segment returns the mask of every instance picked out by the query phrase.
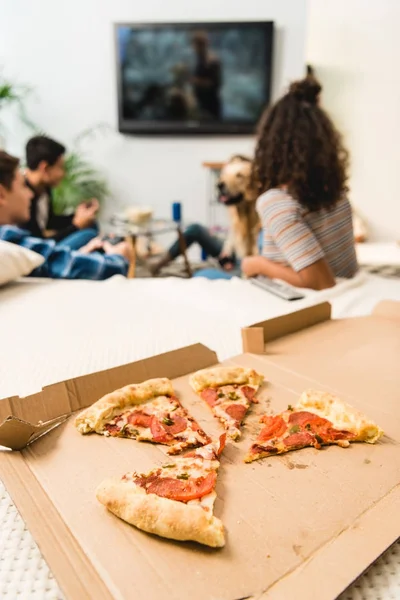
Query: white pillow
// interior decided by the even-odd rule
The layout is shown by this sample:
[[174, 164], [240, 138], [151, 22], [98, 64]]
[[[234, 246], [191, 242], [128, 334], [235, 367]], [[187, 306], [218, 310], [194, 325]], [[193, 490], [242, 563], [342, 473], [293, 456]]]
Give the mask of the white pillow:
[[13, 243], [0, 240], [0, 285], [10, 282], [18, 278], [29, 274], [35, 269], [44, 263], [45, 259], [39, 254], [29, 249], [24, 248]]

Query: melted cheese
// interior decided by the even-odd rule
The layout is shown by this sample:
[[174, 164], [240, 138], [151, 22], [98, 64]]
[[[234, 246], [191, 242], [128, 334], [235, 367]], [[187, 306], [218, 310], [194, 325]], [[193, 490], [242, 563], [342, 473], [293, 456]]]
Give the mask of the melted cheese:
[[[237, 439], [240, 435], [240, 429], [238, 428], [236, 420], [224, 411], [227, 407], [233, 404], [239, 404], [246, 407], [247, 410], [251, 403], [246, 397], [240, 388], [232, 385], [227, 385], [219, 388], [219, 393], [224, 395], [217, 400], [217, 404], [213, 408], [214, 414], [221, 420], [223, 424], [227, 426], [228, 434], [232, 439]], [[248, 385], [245, 387], [250, 387], [257, 391], [257, 386], [252, 385]]]
[[143, 404], [127, 406], [122, 412], [120, 408], [115, 408], [112, 414], [112, 416], [103, 421], [102, 426], [103, 428], [107, 423], [111, 423], [115, 418], [119, 416], [117, 423], [121, 422], [123, 425], [127, 424], [127, 416], [133, 411], [138, 411], [150, 415], [161, 416], [167, 412], [174, 412], [180, 408], [179, 402], [175, 399], [165, 396], [159, 396], [152, 400]]
[[333, 424], [336, 429], [348, 431], [356, 435], [358, 441], [364, 441], [370, 443], [374, 443], [383, 435], [383, 431], [371, 420], [361, 413], [335, 396], [327, 392], [309, 390], [302, 393], [295, 410], [307, 410], [311, 412], [327, 419]]
[[[136, 477], [145, 476], [149, 476], [155, 474], [162, 478], [172, 478], [179, 479], [179, 476], [187, 475], [191, 478], [205, 477], [211, 472], [217, 472], [219, 467], [219, 461], [214, 459], [207, 459], [200, 456], [188, 458], [180, 457], [158, 468], [156, 468], [145, 474], [134, 472], [126, 474], [123, 479], [132, 483]], [[216, 498], [216, 493], [213, 491], [208, 494], [200, 498], [191, 500], [186, 503], [189, 505], [199, 505], [205, 512], [209, 513], [211, 518], [214, 503]], [[146, 490], [142, 487], [136, 484], [137, 493], [146, 494]], [[206, 447], [196, 450], [196, 454], [208, 448]]]
[[178, 452], [186, 447], [204, 443], [204, 435], [199, 431], [192, 429], [192, 423], [189, 419], [185, 410], [176, 399], [165, 396], [161, 396], [142, 405], [128, 406], [121, 414], [117, 408], [114, 415], [111, 419], [104, 422], [100, 433], [106, 436], [111, 436], [105, 427], [106, 424], [116, 424], [119, 428], [124, 430], [123, 435], [141, 441], [153, 441], [153, 435], [150, 428], [128, 423], [128, 417], [133, 412], [140, 412], [150, 416], [154, 416], [161, 421], [167, 415], [176, 416], [181, 416], [187, 419], [187, 428], [176, 435], [186, 438], [180, 442], [173, 443], [174, 451]]

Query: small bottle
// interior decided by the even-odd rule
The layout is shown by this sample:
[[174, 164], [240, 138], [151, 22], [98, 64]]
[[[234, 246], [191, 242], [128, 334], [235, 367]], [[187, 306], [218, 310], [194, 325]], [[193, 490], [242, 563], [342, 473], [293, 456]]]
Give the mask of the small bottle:
[[173, 202], [172, 205], [172, 220], [177, 223], [181, 223], [182, 217], [182, 207], [181, 202]]

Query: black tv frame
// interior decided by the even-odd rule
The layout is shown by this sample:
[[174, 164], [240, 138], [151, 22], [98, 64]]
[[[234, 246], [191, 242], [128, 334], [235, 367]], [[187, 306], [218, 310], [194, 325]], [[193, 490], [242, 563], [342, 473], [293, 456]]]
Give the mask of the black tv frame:
[[174, 121], [136, 121], [123, 119], [122, 103], [123, 105], [121, 71], [119, 61], [118, 34], [118, 28], [122, 26], [131, 26], [135, 28], [164, 29], [171, 27], [185, 29], [191, 28], [196, 29], [229, 28], [237, 26], [262, 26], [265, 31], [267, 43], [266, 52], [266, 62], [271, 57], [270, 77], [265, 79], [266, 91], [265, 105], [270, 101], [271, 93], [274, 26], [273, 21], [252, 21], [222, 22], [214, 21], [214, 22], [146, 23], [119, 22], [114, 24], [114, 35], [117, 87], [118, 117], [118, 130], [122, 133], [139, 135], [143, 134], [160, 135], [178, 134], [183, 135], [246, 135], [255, 133], [256, 124], [237, 122], [203, 123], [199, 121], [186, 121], [181, 123]]

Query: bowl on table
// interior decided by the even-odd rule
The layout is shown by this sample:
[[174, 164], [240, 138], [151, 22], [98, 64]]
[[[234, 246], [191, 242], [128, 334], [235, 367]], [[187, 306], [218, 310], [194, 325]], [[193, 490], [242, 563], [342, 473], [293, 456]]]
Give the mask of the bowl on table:
[[137, 225], [142, 225], [148, 223], [152, 219], [153, 215], [153, 208], [146, 206], [132, 206], [127, 208], [125, 212], [125, 216], [128, 222]]

